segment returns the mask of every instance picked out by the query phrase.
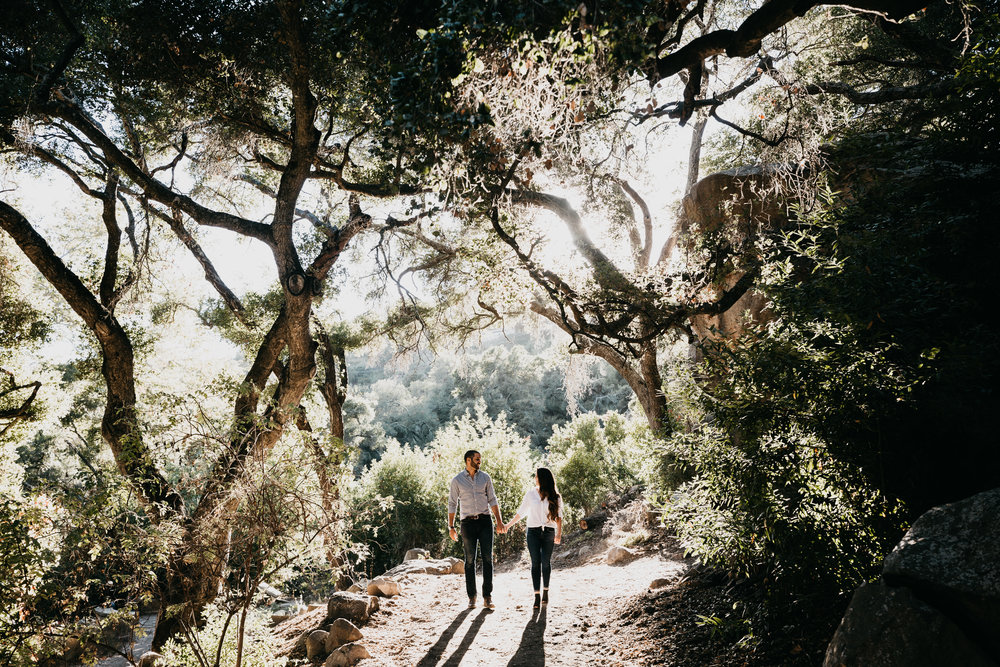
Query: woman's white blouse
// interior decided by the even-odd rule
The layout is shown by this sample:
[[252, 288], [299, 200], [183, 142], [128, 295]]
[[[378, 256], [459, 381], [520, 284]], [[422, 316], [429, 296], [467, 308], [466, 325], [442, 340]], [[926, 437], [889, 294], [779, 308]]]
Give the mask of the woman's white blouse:
[[[518, 514], [527, 518], [527, 528], [538, 527], [556, 527], [556, 523], [548, 519], [549, 502], [542, 499], [537, 488], [533, 488], [525, 493], [517, 513]], [[558, 513], [559, 518], [562, 518], [562, 503], [560, 498]]]

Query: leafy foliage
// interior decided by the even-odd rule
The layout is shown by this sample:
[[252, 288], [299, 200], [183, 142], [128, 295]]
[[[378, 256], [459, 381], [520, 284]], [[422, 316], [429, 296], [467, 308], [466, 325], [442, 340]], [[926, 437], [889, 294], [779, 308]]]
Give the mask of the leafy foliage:
[[251, 609], [243, 625], [239, 625], [232, 613], [221, 606], [211, 605], [205, 610], [205, 621], [203, 627], [192, 629], [187, 637], [171, 639], [163, 648], [163, 655], [168, 664], [180, 667], [206, 667], [210, 665], [236, 665], [238, 644], [242, 644], [241, 664], [250, 667], [269, 667], [276, 664], [275, 656], [278, 643], [270, 630], [268, 612], [266, 608]]
[[647, 424], [632, 420], [618, 413], [597, 414], [585, 412], [564, 425], [554, 427], [553, 435], [548, 444], [548, 457], [560, 491], [567, 504], [565, 519], [573, 525], [583, 515], [590, 514], [612, 495], [620, 495], [632, 485], [649, 482], [648, 464], [656, 458], [652, 456], [654, 439]]
[[570, 369], [552, 348], [515, 338], [513, 343], [467, 350], [461, 357], [441, 353], [430, 363], [417, 361], [390, 374], [391, 362], [383, 357], [367, 360], [359, 354], [349, 358], [352, 372], [352, 393], [348, 398], [345, 418], [347, 443], [359, 452], [358, 470], [378, 455], [389, 439], [425, 447], [448, 422], [476, 409], [477, 402], [484, 401], [487, 415], [495, 418], [502, 413], [521, 434], [528, 437], [533, 448], [541, 449], [551, 435], [553, 426], [567, 421], [575, 410], [626, 411], [631, 392], [620, 378], [602, 365], [581, 362], [579, 369]]
[[[799, 215], [796, 227], [774, 235], [767, 246], [761, 291], [769, 298], [773, 320], [751, 327], [743, 337], [706, 348], [709, 406], [715, 424], [672, 439], [665, 451], [693, 468], [696, 478], [681, 487], [666, 511], [686, 547], [704, 560], [746, 575], [766, 575], [793, 589], [817, 581], [844, 592], [876, 574], [882, 556], [899, 536], [908, 518], [930, 507], [995, 485], [997, 473], [969, 463], [991, 457], [989, 414], [995, 414], [997, 398], [989, 378], [996, 377], [997, 338], [975, 323], [996, 287], [981, 243], [993, 244], [995, 232], [983, 224], [989, 210], [984, 193], [992, 191], [998, 172], [993, 166], [947, 170], [934, 166], [932, 150], [951, 151], [948, 145], [915, 146], [901, 140], [892, 159], [903, 162], [870, 187], [858, 186], [850, 197], [827, 195], [824, 207]], [[844, 160], [867, 141], [861, 138], [839, 155]], [[880, 156], [870, 149], [863, 158], [869, 165]]]

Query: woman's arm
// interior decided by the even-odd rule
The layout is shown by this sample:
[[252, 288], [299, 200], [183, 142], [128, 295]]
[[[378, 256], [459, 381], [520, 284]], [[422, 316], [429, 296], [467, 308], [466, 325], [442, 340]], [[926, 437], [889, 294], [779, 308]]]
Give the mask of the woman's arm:
[[561, 544], [562, 522], [562, 518], [558, 516], [555, 520], [556, 526], [556, 531], [554, 539], [555, 544]]
[[509, 523], [505, 524], [505, 530], [509, 531], [512, 526], [513, 526], [524, 517], [520, 513], [516, 513], [512, 520]]

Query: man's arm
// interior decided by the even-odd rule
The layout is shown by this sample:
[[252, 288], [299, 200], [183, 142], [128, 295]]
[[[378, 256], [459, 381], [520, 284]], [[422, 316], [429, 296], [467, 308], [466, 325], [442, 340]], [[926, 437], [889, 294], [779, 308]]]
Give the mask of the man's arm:
[[458, 503], [458, 496], [457, 481], [453, 478], [450, 488], [448, 506], [448, 522], [449, 536], [453, 541], [457, 541], [457, 533], [454, 526]]
[[496, 504], [491, 506], [491, 509], [496, 519], [496, 533], [501, 534], [506, 533], [506, 527], [503, 522], [500, 509], [498, 504]]
[[491, 509], [496, 519], [496, 531], [498, 534], [502, 534], [506, 532], [506, 528], [503, 522], [500, 508], [495, 493], [491, 477], [488, 476], [486, 486], [486, 496]]

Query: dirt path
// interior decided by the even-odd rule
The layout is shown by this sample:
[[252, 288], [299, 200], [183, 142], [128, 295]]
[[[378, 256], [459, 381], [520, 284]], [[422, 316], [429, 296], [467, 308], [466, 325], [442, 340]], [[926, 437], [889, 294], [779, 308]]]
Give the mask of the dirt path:
[[535, 611], [526, 553], [519, 562], [501, 565], [495, 575], [494, 610], [468, 609], [463, 575], [414, 575], [401, 596], [382, 602], [382, 608], [364, 628], [364, 643], [373, 657], [360, 663], [362, 667], [431, 667], [461, 665], [518, 667], [600, 665], [646, 665], [643, 647], [616, 622], [627, 600], [645, 592], [652, 581], [659, 578], [679, 579], [688, 567], [678, 554], [666, 550], [644, 554], [624, 565], [607, 565], [604, 544], [573, 565], [554, 559], [549, 605]]

